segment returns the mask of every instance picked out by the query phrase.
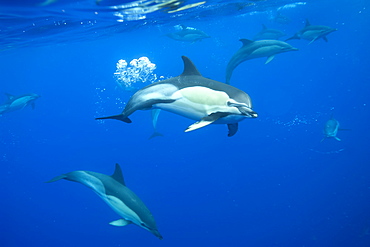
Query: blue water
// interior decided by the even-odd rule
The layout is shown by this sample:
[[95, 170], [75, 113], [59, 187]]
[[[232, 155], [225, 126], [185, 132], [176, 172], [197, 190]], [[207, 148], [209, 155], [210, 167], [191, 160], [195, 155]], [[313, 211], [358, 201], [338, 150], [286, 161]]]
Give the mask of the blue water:
[[[41, 95], [34, 110], [29, 107], [0, 116], [0, 152], [2, 200], [0, 206], [0, 246], [269, 246], [273, 247], [370, 246], [370, 158], [369, 153], [370, 89], [369, 50], [366, 42], [369, 38], [370, 6], [366, 0], [343, 1], [308, 1], [293, 5], [294, 1], [258, 1], [247, 7], [239, 9], [220, 1], [210, 1], [196, 8], [170, 14], [160, 10], [146, 15], [144, 19], [127, 21], [118, 18], [106, 7], [119, 2], [113, 0], [99, 7], [92, 1], [58, 1], [44, 7], [36, 6], [37, 1], [27, 1], [16, 6], [3, 2], [0, 49], [1, 93], [17, 94], [34, 93]], [[113, 74], [119, 59], [131, 60], [144, 56], [157, 65], [156, 74], [167, 78], [181, 74], [183, 67], [181, 55], [189, 56], [204, 77], [225, 82], [225, 68], [232, 55], [241, 47], [240, 38], [251, 38], [261, 30], [261, 24], [284, 31], [287, 39], [304, 26], [306, 18], [314, 25], [326, 25], [339, 30], [328, 35], [328, 43], [321, 39], [309, 44], [308, 40], [291, 40], [287, 42], [300, 50], [277, 55], [273, 61], [265, 65], [266, 58], [248, 60], [234, 70], [231, 83], [251, 95], [254, 110], [260, 115], [257, 119], [247, 119], [240, 123], [238, 134], [228, 138], [226, 125], [212, 125], [187, 133], [183, 131], [195, 121], [163, 111], [159, 117], [157, 129], [165, 136], [147, 140], [153, 131], [150, 111], [137, 111], [131, 117], [132, 125], [113, 120], [97, 121], [93, 118], [120, 113], [132, 93], [118, 88]], [[116, 162], [121, 165], [127, 186], [143, 200], [152, 213], [164, 238], [160, 240], [135, 224], [117, 228], [107, 223], [120, 218], [97, 195], [83, 185], [64, 180], [48, 184], [44, 182], [63, 173], [80, 170], [112, 174]], [[165, 36], [178, 23], [202, 30], [212, 37], [192, 44], [173, 40]], [[339, 141], [329, 138], [321, 142], [323, 126], [332, 114], [346, 131], [338, 131]], [[272, 21], [278, 9], [290, 19], [289, 24]], [[103, 17], [93, 12], [102, 11]], [[6, 102], [5, 94], [0, 101]]]

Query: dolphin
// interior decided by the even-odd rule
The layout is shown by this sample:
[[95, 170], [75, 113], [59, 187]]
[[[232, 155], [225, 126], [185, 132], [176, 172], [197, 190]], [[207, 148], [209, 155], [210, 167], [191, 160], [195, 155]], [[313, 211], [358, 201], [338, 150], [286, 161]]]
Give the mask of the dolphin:
[[116, 119], [127, 123], [131, 123], [129, 116], [138, 110], [161, 109], [198, 121], [186, 128], [185, 132], [191, 131], [208, 125], [213, 123], [218, 124], [227, 124], [229, 131], [228, 136], [232, 136], [238, 131], [238, 123], [246, 118], [257, 118], [257, 113], [252, 110], [252, 103], [248, 94], [241, 90], [229, 85], [203, 77], [189, 58], [182, 56], [184, 67], [183, 73], [179, 76], [154, 83], [147, 86], [139, 90], [132, 96], [121, 114], [105, 117], [95, 118], [98, 119]]
[[287, 35], [283, 32], [279, 30], [275, 29], [271, 29], [267, 28], [263, 23], [262, 25], [262, 30], [254, 36], [253, 40], [269, 40], [269, 39], [273, 40], [277, 40], [283, 36]]
[[46, 182], [49, 183], [64, 179], [75, 182], [81, 183], [91, 189], [111, 207], [116, 213], [123, 218], [108, 223], [115, 226], [124, 226], [132, 223], [150, 232], [160, 239], [163, 239], [157, 228], [154, 218], [151, 213], [139, 197], [132, 191], [126, 187], [120, 166], [116, 163], [115, 171], [111, 176], [95, 172], [87, 171], [75, 171], [60, 175]]
[[338, 141], [342, 141], [337, 136], [338, 131], [342, 129], [339, 129], [340, 124], [339, 123], [335, 118], [334, 120], [333, 113], [331, 117], [327, 122], [326, 122], [323, 130], [324, 134], [324, 136], [321, 142], [325, 140], [327, 138], [333, 138], [337, 140]]
[[27, 106], [31, 105], [33, 110], [35, 107], [35, 103], [33, 102], [41, 96], [38, 95], [33, 93], [16, 96], [9, 94], [5, 93], [8, 99], [4, 104], [0, 105], [0, 115], [17, 110], [22, 109]]
[[230, 81], [233, 71], [238, 65], [247, 60], [263, 57], [267, 57], [266, 64], [272, 61], [276, 54], [282, 53], [290, 51], [297, 51], [298, 49], [293, 47], [289, 44], [285, 42], [277, 40], [262, 40], [254, 41], [246, 39], [240, 39], [243, 45], [232, 57], [227, 66], [226, 71], [226, 83], [230, 85]]
[[206, 38], [210, 38], [210, 36], [206, 34], [206, 33], [202, 31], [192, 27], [189, 27], [182, 25], [175, 26], [180, 28], [180, 31], [175, 32], [166, 34], [166, 36], [175, 40], [180, 41], [195, 43], [196, 42]]
[[317, 25], [311, 25], [309, 21], [307, 19], [305, 27], [300, 30], [291, 37], [285, 40], [286, 41], [294, 39], [303, 39], [308, 40], [311, 42], [309, 44], [321, 38], [328, 42], [328, 40], [326, 36], [331, 33], [338, 30], [339, 29], [332, 28], [327, 26]]

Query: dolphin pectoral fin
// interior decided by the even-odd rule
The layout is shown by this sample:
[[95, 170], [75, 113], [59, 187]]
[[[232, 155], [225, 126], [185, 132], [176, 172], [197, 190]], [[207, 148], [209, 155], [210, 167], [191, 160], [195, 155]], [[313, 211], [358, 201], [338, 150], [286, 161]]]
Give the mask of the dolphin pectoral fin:
[[45, 182], [46, 183], [50, 183], [55, 182], [59, 180], [67, 178], [68, 177], [64, 174], [61, 175], [56, 177], [55, 177], [50, 180]]
[[338, 141], [341, 141], [341, 139], [335, 136], [334, 138]]
[[211, 113], [211, 114], [203, 118], [199, 121], [189, 126], [185, 131], [186, 132], [192, 131], [208, 125], [214, 122], [220, 118], [224, 117], [228, 115], [230, 115], [229, 114], [221, 112], [214, 112], [216, 113]]
[[32, 103], [31, 105], [32, 109], [35, 109], [35, 103]]
[[276, 55], [271, 55], [273, 56], [269, 56], [266, 61], [265, 64], [267, 64], [273, 60], [275, 56]]
[[195, 123], [189, 126], [185, 131], [186, 132], [192, 131], [203, 127], [208, 125], [212, 123], [213, 122], [215, 121], [207, 121], [202, 119], [202, 120]]
[[327, 137], [326, 136], [322, 138], [320, 142], [323, 142]]
[[232, 124], [227, 124], [229, 132], [228, 133], [228, 137], [230, 137], [236, 134], [238, 130], [238, 123], [234, 123]]
[[325, 42], [328, 42], [328, 40], [326, 36], [321, 37], [323, 38]]
[[127, 123], [131, 123], [132, 122], [127, 116], [126, 118], [123, 114], [119, 114], [117, 115], [109, 116], [105, 117], [95, 118], [95, 120], [113, 119], [119, 120]]
[[116, 220], [109, 223], [110, 225], [117, 226], [125, 226], [129, 224], [131, 224], [131, 222], [126, 220], [122, 218], [117, 220]]

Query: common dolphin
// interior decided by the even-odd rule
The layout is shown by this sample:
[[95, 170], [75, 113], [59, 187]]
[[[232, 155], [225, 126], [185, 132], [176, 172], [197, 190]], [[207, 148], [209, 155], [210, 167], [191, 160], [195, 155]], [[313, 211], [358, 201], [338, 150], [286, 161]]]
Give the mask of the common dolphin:
[[137, 110], [161, 109], [198, 121], [186, 128], [185, 132], [191, 131], [208, 125], [212, 123], [219, 124], [227, 124], [229, 129], [228, 136], [232, 136], [238, 131], [238, 123], [246, 118], [257, 118], [257, 113], [252, 110], [252, 103], [248, 94], [241, 90], [229, 85], [203, 77], [189, 58], [182, 56], [184, 67], [183, 73], [179, 76], [154, 83], [147, 86], [139, 90], [132, 96], [121, 114], [105, 117], [95, 119], [116, 119], [128, 123], [132, 123], [128, 117]]
[[230, 85], [230, 80], [234, 69], [240, 64], [245, 61], [256, 58], [267, 57], [266, 64], [272, 61], [276, 54], [282, 53], [290, 51], [297, 51], [298, 49], [293, 47], [289, 44], [285, 42], [277, 40], [262, 40], [254, 41], [246, 39], [240, 39], [243, 45], [232, 57], [227, 66], [226, 71], [226, 83]]
[[81, 183], [91, 189], [111, 207], [116, 213], [122, 217], [121, 219], [110, 222], [111, 225], [118, 226], [125, 226], [131, 223], [147, 230], [160, 239], [164, 239], [157, 229], [157, 227], [154, 218], [151, 213], [139, 197], [132, 191], [126, 187], [120, 166], [116, 163], [115, 171], [111, 176], [95, 172], [87, 171], [75, 171], [60, 175], [46, 182], [49, 183], [64, 179], [75, 182]]
[[306, 22], [305, 27], [300, 30], [291, 37], [285, 40], [286, 41], [294, 39], [303, 39], [308, 40], [311, 42], [309, 44], [321, 38], [325, 40], [326, 42], [328, 41], [326, 36], [331, 33], [335, 31], [337, 31], [337, 29], [326, 26], [320, 25], [311, 25], [309, 21], [307, 19]]
[[21, 109], [29, 105], [31, 105], [33, 110], [35, 107], [35, 100], [39, 98], [40, 96], [36, 94], [32, 93], [28, 94], [26, 94], [18, 96], [15, 96], [10, 94], [6, 94], [6, 95], [8, 99], [4, 104], [0, 105], [0, 115], [4, 113], [6, 113]]
[[338, 131], [340, 130], [339, 127], [340, 126], [339, 122], [335, 119], [334, 120], [333, 114], [330, 119], [326, 122], [323, 130], [324, 134], [324, 136], [321, 142], [327, 138], [333, 138], [337, 140], [338, 141], [342, 141], [337, 136]]
[[263, 23], [262, 26], [262, 30], [254, 36], [253, 40], [269, 40], [269, 39], [273, 40], [277, 40], [282, 37], [286, 35], [284, 32], [280, 31], [281, 30], [267, 28]]
[[192, 27], [188, 27], [183, 25], [178, 25], [174, 27], [176, 27], [180, 28], [180, 31], [175, 32], [166, 34], [166, 36], [175, 40], [179, 41], [190, 42], [194, 43], [201, 40], [206, 38], [210, 38], [210, 36], [206, 34], [206, 33], [202, 31]]

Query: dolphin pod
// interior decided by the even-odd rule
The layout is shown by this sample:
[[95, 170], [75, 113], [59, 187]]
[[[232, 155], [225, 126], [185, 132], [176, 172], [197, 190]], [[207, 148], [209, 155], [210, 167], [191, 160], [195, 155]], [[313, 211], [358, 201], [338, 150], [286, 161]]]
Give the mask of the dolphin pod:
[[266, 64], [272, 61], [275, 55], [286, 52], [293, 51], [297, 51], [298, 49], [293, 47], [289, 44], [285, 42], [277, 40], [262, 40], [254, 41], [246, 39], [239, 39], [242, 43], [242, 47], [233, 55], [228, 64], [226, 70], [226, 83], [230, 85], [230, 80], [234, 69], [240, 64], [245, 61], [256, 58], [267, 57]]
[[116, 212], [121, 218], [110, 223], [111, 225], [118, 226], [125, 226], [132, 223], [150, 232], [160, 239], [163, 239], [157, 228], [154, 218], [146, 206], [138, 196], [132, 191], [126, 187], [120, 166], [116, 164], [115, 170], [112, 176], [89, 171], [75, 171], [60, 175], [46, 182], [49, 183], [63, 179], [80, 183], [91, 189]]
[[32, 93], [28, 94], [27, 94], [16, 96], [10, 94], [6, 94], [6, 95], [8, 99], [5, 103], [0, 105], [0, 115], [10, 112], [22, 109], [29, 105], [31, 105], [33, 110], [35, 107], [35, 100], [39, 98], [40, 96], [36, 94]]
[[229, 131], [228, 136], [232, 136], [238, 131], [238, 123], [246, 118], [257, 118], [257, 113], [252, 110], [252, 103], [248, 94], [241, 90], [229, 85], [203, 77], [189, 58], [182, 56], [184, 67], [183, 73], [176, 77], [154, 83], [143, 88], [138, 91], [131, 97], [122, 113], [117, 115], [97, 118], [95, 119], [116, 119], [127, 123], [131, 123], [129, 116], [138, 110], [159, 109], [165, 110], [198, 121], [186, 128], [185, 132], [195, 130], [213, 123], [216, 124], [227, 124]]

